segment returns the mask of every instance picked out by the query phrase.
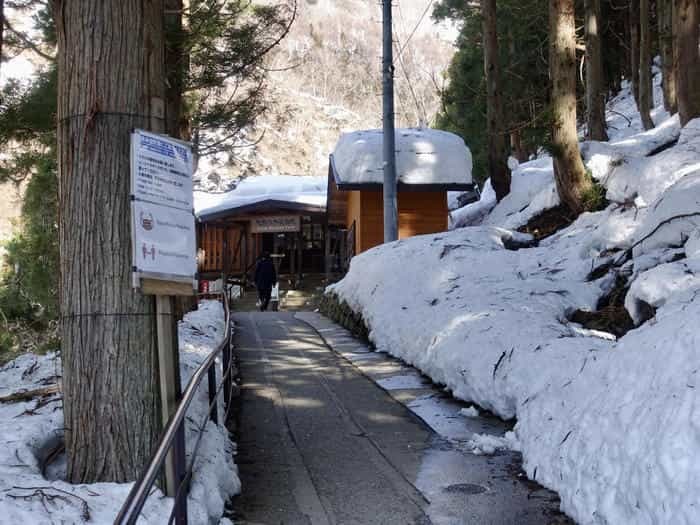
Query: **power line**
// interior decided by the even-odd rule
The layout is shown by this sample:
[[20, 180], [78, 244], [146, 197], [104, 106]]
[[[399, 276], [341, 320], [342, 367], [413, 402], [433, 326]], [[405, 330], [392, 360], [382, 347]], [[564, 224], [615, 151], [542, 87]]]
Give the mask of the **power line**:
[[401, 55], [408, 44], [414, 35], [428, 12], [434, 1], [435, 0], [430, 0], [418, 21], [404, 44], [399, 50], [398, 54]]

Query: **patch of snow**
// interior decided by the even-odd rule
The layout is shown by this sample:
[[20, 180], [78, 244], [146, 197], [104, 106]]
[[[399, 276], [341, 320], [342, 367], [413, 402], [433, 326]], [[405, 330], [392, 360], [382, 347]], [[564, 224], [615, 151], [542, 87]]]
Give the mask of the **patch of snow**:
[[625, 306], [636, 325], [644, 320], [640, 311], [641, 303], [645, 303], [657, 309], [677, 297], [685, 296], [687, 292], [697, 290], [700, 286], [700, 260], [694, 258], [693, 260], [668, 263], [656, 266], [642, 273], [633, 281], [625, 300]]
[[475, 202], [454, 210], [450, 212], [449, 216], [450, 222], [450, 229], [461, 227], [478, 225], [482, 223], [484, 219], [491, 211], [497, 203], [495, 191], [493, 189], [490, 179], [487, 179], [482, 190], [479, 200]]
[[480, 434], [476, 433], [467, 441], [466, 446], [471, 453], [477, 455], [492, 455], [501, 450], [519, 450], [519, 444], [517, 438], [513, 432], [508, 432], [502, 437], [496, 436], [489, 434]]
[[[635, 235], [635, 246], [633, 251], [635, 258], [658, 249], [683, 246], [693, 231], [697, 229], [700, 224], [700, 162], [694, 171], [688, 173], [685, 167], [679, 167], [677, 171], [673, 171], [673, 165], [669, 166], [669, 171], [658, 174], [659, 178], [671, 179], [677, 181], [670, 184], [667, 190], [659, 196], [642, 219]], [[672, 150], [685, 148], [681, 144]], [[679, 176], [678, 171], [685, 173]]]
[[475, 407], [471, 406], [470, 407], [464, 408], [460, 410], [459, 414], [465, 417], [472, 418], [474, 418], [481, 416], [480, 415], [478, 411]]
[[485, 225], [490, 225], [510, 229], [516, 229], [547, 209], [557, 206], [560, 202], [553, 176], [552, 159], [548, 155], [534, 160], [520, 164], [517, 170], [513, 171], [511, 175], [511, 191], [494, 208], [482, 223]]
[[[468, 184], [472, 182], [472, 154], [461, 137], [445, 131], [423, 128], [402, 128], [395, 131], [397, 177], [400, 182], [406, 184]], [[383, 184], [383, 134], [382, 130], [363, 130], [342, 134], [333, 153], [333, 159], [339, 182], [357, 184], [364, 183]]]
[[[73, 485], [58, 479], [47, 479], [42, 475], [37, 457], [44, 444], [50, 440], [58, 440], [64, 426], [62, 405], [57, 395], [50, 403], [35, 409], [37, 401], [0, 404], [0, 476], [0, 521], [4, 523], [112, 523], [133, 484], [102, 483]], [[188, 501], [190, 523], [206, 523], [219, 520], [224, 510], [224, 503], [241, 490], [233, 458], [234, 446], [225, 427], [214, 425], [210, 420], [206, 426], [195, 465]], [[223, 309], [217, 301], [203, 301], [198, 310], [187, 315], [179, 325], [181, 368], [183, 388], [194, 371], [218, 343], [223, 333]], [[1, 394], [37, 388], [55, 380], [55, 375], [60, 375], [60, 360], [56, 354], [50, 353], [44, 356], [22, 355], [0, 369]], [[186, 431], [188, 462], [195, 442], [194, 429], [208, 412], [208, 396], [206, 388], [200, 388], [190, 408]], [[171, 511], [173, 500], [155, 489], [147, 501], [139, 523], [162, 523]], [[21, 487], [41, 487], [46, 494], [57, 497], [47, 504], [31, 489]]]

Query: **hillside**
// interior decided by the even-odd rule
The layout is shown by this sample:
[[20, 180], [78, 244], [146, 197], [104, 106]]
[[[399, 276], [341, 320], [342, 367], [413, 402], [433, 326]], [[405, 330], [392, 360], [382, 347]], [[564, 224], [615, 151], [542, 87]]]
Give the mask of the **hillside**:
[[661, 107], [660, 75], [656, 72], [654, 128], [644, 132], [628, 85], [608, 104], [608, 142], [585, 141], [580, 145], [586, 166], [606, 191], [606, 209], [580, 215], [571, 225], [539, 241], [519, 231], [534, 217], [559, 205], [550, 157], [546, 155], [514, 167], [511, 193], [498, 204], [488, 182], [481, 200], [452, 214], [458, 228], [445, 233], [415, 237], [372, 249], [353, 258], [347, 277], [327, 290], [329, 301], [349, 306], [355, 319], [362, 318], [372, 343], [412, 365], [460, 399], [471, 402], [506, 419], [516, 418], [515, 443], [507, 434], [502, 440], [523, 453], [523, 468], [529, 478], [559, 493], [562, 510], [581, 524], [626, 523], [698, 524], [697, 481], [700, 477], [698, 425], [697, 372], [700, 368], [698, 333], [694, 327], [700, 307], [700, 243], [698, 211], [700, 200], [700, 118], [682, 126]]
[[[327, 169], [327, 159], [341, 131], [381, 126], [381, 4], [368, 0], [300, 0], [298, 15], [289, 35], [269, 60], [269, 90], [270, 110], [247, 135], [233, 155], [222, 155], [215, 159], [204, 159], [200, 166], [199, 188], [215, 191], [227, 188], [232, 180], [242, 175], [277, 174], [324, 175]], [[452, 42], [457, 34], [453, 27], [434, 24], [430, 18], [430, 2], [425, 0], [405, 0], [394, 6], [396, 52], [406, 46], [396, 58], [396, 125], [413, 126], [431, 122], [439, 106], [437, 87], [443, 83], [443, 75], [454, 52]]]

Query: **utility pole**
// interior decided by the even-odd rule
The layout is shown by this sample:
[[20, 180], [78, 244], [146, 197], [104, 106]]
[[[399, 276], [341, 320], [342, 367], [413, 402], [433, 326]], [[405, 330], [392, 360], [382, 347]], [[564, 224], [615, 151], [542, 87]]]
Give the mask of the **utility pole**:
[[394, 72], [393, 59], [392, 20], [392, 0], [383, 0], [383, 59], [382, 64], [383, 86], [383, 167], [384, 175], [383, 188], [384, 210], [384, 243], [398, 240], [397, 184], [395, 148], [394, 111], [394, 95], [393, 76]]

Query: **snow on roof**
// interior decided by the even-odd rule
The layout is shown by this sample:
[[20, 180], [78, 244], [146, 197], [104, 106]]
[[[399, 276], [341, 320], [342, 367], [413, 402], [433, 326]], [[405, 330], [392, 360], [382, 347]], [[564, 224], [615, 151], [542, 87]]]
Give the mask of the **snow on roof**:
[[301, 205], [325, 208], [326, 204], [327, 182], [327, 177], [279, 175], [264, 175], [266, 176], [249, 177], [240, 182], [234, 190], [222, 193], [195, 192], [194, 197], [195, 214], [200, 217], [233, 210], [267, 201], [275, 201]]
[[[472, 184], [472, 158], [470, 150], [459, 136], [445, 131], [421, 128], [396, 129], [396, 160], [399, 183], [416, 185], [462, 185], [466, 187]], [[340, 185], [373, 184], [383, 184], [383, 133], [381, 129], [349, 132], [341, 135], [332, 157], [335, 181]]]

